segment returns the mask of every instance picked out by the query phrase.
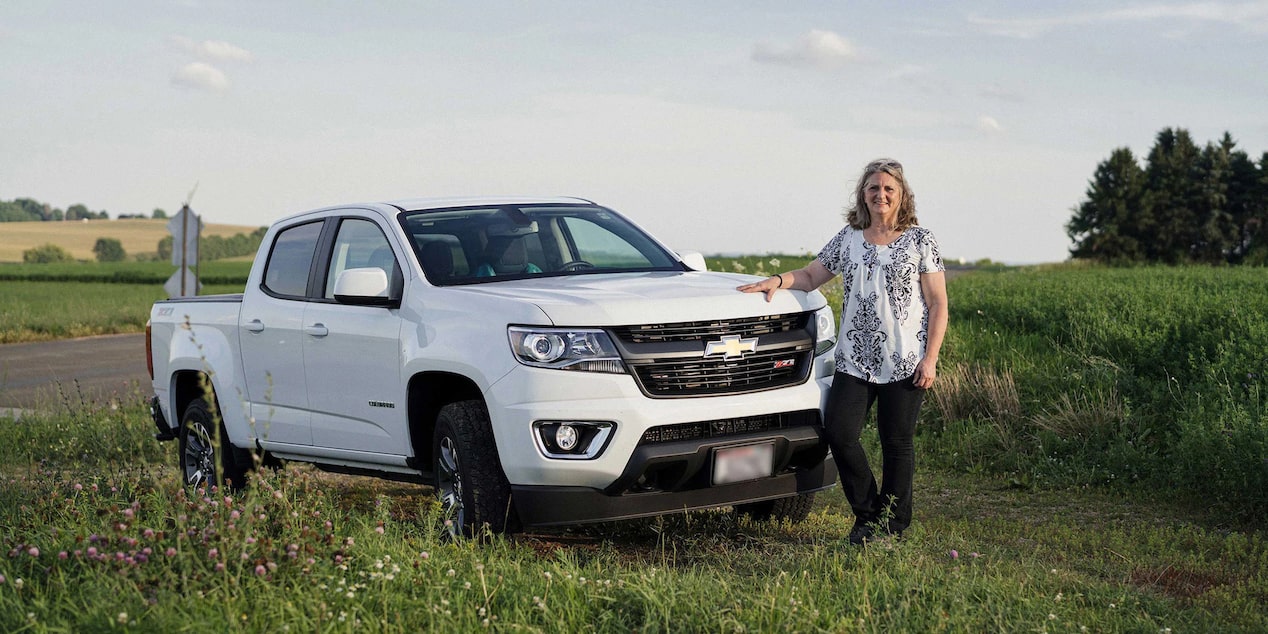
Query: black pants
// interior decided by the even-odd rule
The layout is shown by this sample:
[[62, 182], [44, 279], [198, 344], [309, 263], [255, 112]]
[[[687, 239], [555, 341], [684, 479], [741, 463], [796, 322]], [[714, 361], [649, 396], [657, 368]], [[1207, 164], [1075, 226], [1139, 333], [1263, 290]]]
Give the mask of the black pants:
[[[910, 525], [912, 517], [912, 493], [914, 473], [914, 432], [925, 390], [915, 387], [911, 378], [887, 384], [875, 384], [838, 371], [834, 377], [825, 411], [824, 429], [839, 471], [844, 493], [859, 521], [867, 523], [888, 519], [887, 530], [899, 533]], [[879, 490], [864, 449], [859, 441], [868, 411], [875, 401], [877, 405], [877, 423], [883, 458], [881, 486]]]

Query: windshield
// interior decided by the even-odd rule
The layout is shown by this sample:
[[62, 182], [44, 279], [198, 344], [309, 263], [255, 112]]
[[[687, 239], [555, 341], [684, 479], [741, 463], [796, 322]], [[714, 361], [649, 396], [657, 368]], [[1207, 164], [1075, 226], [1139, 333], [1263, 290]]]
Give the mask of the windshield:
[[621, 272], [683, 270], [675, 258], [634, 225], [613, 211], [592, 205], [531, 205], [519, 206], [475, 207], [407, 212], [401, 215], [401, 223], [412, 242], [428, 280], [437, 285], [465, 284], [531, 277]]

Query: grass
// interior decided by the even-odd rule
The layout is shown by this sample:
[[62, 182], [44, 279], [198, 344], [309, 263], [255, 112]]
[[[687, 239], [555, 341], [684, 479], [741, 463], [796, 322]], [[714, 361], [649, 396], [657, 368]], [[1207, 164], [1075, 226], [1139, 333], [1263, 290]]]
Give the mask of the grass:
[[[6, 299], [0, 306], [0, 344], [37, 341], [108, 334], [143, 332], [153, 301], [167, 297], [160, 284], [110, 284], [75, 282], [20, 282], [0, 281], [0, 295]], [[241, 292], [242, 285], [204, 286], [203, 294]]]
[[[81, 260], [94, 260], [93, 247], [99, 237], [118, 239], [129, 256], [157, 253], [159, 241], [170, 234], [166, 226], [168, 220], [139, 219], [117, 219], [62, 222], [0, 222], [0, 262], [23, 262], [23, 251], [45, 244], [52, 243], [66, 250], [75, 258]], [[219, 224], [204, 224], [203, 235], [229, 237], [241, 233], [250, 234], [256, 227]]]
[[922, 470], [917, 479], [918, 521], [901, 542], [854, 548], [843, 543], [851, 523], [839, 489], [821, 495], [812, 516], [800, 525], [754, 523], [722, 510], [454, 543], [426, 487], [321, 473], [305, 466], [261, 473], [244, 493], [186, 492], [176, 483], [174, 443], [156, 444], [138, 402], [86, 408], [74, 414], [34, 415], [0, 427], [0, 631], [481, 631], [992, 631], [1262, 631], [1268, 624], [1261, 607], [1268, 598], [1268, 547], [1262, 533], [1215, 530], [1199, 508], [1097, 490], [1025, 491], [988, 477]]

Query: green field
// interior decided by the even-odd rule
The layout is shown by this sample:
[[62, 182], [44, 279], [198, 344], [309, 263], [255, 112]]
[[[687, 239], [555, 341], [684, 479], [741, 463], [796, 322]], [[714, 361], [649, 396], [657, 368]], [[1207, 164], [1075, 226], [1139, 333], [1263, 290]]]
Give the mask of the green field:
[[[95, 261], [93, 247], [99, 238], [118, 239], [129, 256], [157, 254], [159, 241], [170, 236], [166, 220], [140, 219], [117, 219], [111, 220], [36, 222], [0, 222], [0, 263], [21, 263], [26, 250], [45, 244], [54, 244], [63, 248], [76, 260]], [[241, 233], [250, 234], [257, 227], [219, 224], [205, 224], [202, 235], [228, 237]]]
[[[901, 542], [857, 549], [843, 543], [852, 521], [838, 489], [821, 496], [809, 520], [796, 526], [755, 523], [718, 511], [468, 542], [450, 542], [427, 488], [323, 474], [304, 466], [259, 474], [255, 486], [240, 494], [182, 492], [176, 482], [174, 445], [156, 443], [140, 398], [70, 413], [33, 413], [0, 429], [0, 631], [282, 631], [620, 631], [829, 631], [1261, 632], [1268, 630], [1268, 544], [1261, 524], [1268, 515], [1268, 383], [1268, 272], [1263, 269], [1162, 268], [1108, 269], [1063, 266], [972, 272], [950, 281], [951, 329], [917, 439], [916, 523]], [[765, 256], [714, 260], [711, 268], [763, 273], [794, 268], [806, 260]], [[62, 282], [9, 281], [0, 283], [6, 299], [24, 285], [57, 287]], [[53, 321], [43, 306], [26, 309], [31, 324]], [[69, 302], [55, 310], [98, 314]], [[87, 298], [87, 286], [60, 295]], [[83, 322], [101, 328], [104, 312]]]

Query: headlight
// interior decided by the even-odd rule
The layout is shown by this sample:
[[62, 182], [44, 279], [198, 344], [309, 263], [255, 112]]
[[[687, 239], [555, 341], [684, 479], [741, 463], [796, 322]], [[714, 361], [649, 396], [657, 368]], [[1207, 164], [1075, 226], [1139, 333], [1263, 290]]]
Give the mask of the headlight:
[[512, 327], [508, 331], [512, 350], [518, 360], [525, 365], [547, 368], [612, 373], [626, 373], [625, 368], [615, 347], [608, 335], [603, 330]]
[[816, 356], [826, 353], [835, 345], [837, 337], [836, 332], [836, 320], [830, 305], [817, 310], [814, 317], [816, 337]]

